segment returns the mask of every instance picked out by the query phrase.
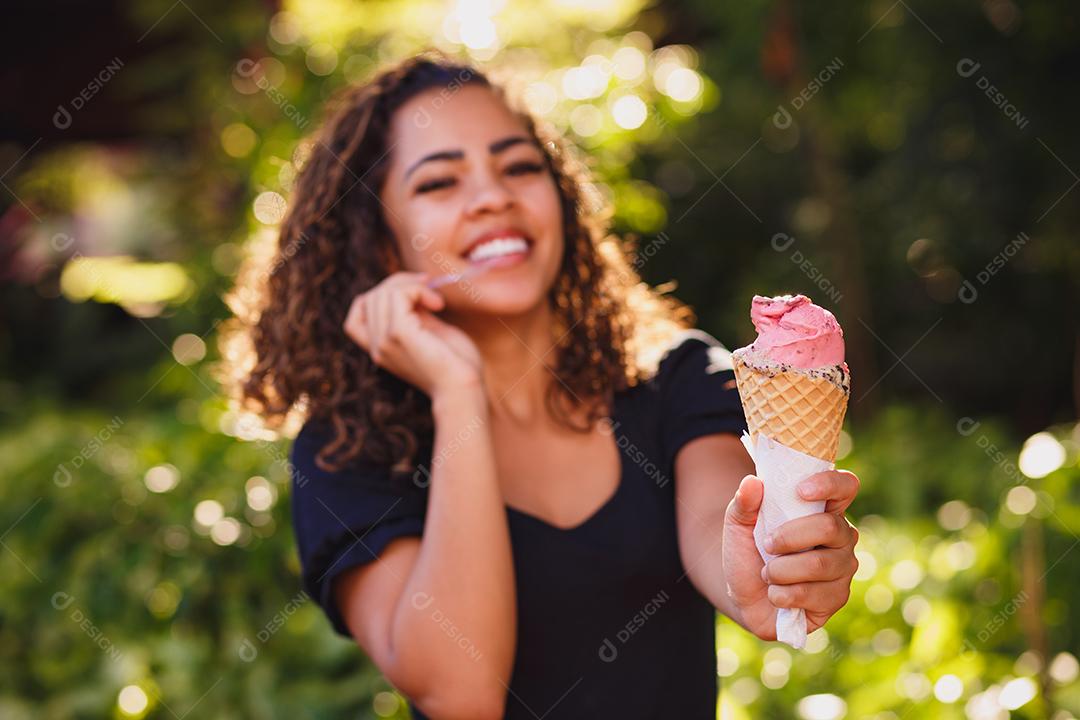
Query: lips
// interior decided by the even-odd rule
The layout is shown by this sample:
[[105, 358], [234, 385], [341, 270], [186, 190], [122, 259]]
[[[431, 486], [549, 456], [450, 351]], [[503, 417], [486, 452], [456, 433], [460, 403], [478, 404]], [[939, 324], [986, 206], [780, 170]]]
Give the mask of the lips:
[[470, 254], [478, 245], [491, 240], [499, 238], [514, 238], [519, 237], [524, 239], [531, 249], [534, 242], [530, 235], [523, 230], [513, 226], [506, 226], [500, 228], [485, 232], [473, 238], [468, 245], [461, 253], [462, 257], [467, 258]]

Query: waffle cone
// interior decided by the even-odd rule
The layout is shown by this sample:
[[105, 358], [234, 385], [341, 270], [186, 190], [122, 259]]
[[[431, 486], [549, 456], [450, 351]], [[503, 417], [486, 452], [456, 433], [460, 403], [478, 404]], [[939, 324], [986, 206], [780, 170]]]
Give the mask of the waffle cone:
[[848, 393], [834, 382], [822, 377], [813, 377], [795, 370], [780, 371], [757, 368], [748, 363], [735, 352], [733, 359], [736, 381], [751, 438], [755, 443], [757, 434], [761, 433], [793, 449], [830, 462], [835, 460], [842, 425], [848, 402]]

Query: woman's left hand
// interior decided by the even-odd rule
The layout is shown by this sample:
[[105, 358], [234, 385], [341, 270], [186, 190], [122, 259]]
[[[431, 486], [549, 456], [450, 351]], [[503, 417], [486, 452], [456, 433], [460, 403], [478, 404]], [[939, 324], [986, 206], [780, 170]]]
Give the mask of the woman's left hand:
[[778, 556], [765, 565], [756, 547], [753, 533], [763, 496], [763, 482], [754, 475], [746, 475], [727, 509], [724, 526], [723, 561], [729, 593], [739, 617], [735, 617], [746, 629], [765, 640], [775, 640], [776, 608], [800, 608], [805, 610], [809, 633], [820, 627], [848, 601], [852, 579], [858, 567], [854, 551], [859, 532], [845, 519], [844, 512], [858, 493], [859, 479], [852, 473], [841, 469], [813, 474], [799, 484], [798, 490], [803, 500], [826, 500], [825, 511], [786, 522], [773, 533], [771, 553]]

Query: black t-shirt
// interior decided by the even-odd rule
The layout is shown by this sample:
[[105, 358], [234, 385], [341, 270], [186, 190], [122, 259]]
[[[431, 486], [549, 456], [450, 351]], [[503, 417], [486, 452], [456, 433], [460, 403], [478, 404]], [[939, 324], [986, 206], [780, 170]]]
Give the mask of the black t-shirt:
[[[621, 452], [621, 480], [614, 494], [587, 519], [573, 528], [559, 529], [530, 514], [507, 507], [516, 581], [518, 618], [516, 652], [505, 717], [510, 719], [612, 717], [628, 719], [677, 718], [688, 720], [716, 718], [717, 687], [714, 607], [694, 588], [679, 557], [676, 531], [674, 460], [676, 452], [693, 438], [716, 433], [742, 433], [746, 426], [728, 353], [712, 335], [691, 329], [674, 341], [651, 380], [617, 394], [610, 426]], [[356, 464], [338, 473], [323, 472], [313, 462], [325, 436], [309, 422], [293, 443], [293, 521], [301, 560], [303, 585], [341, 635], [350, 634], [332, 598], [331, 583], [345, 569], [374, 560], [395, 537], [423, 535], [427, 485], [389, 476], [387, 469]], [[426, 717], [410, 704], [414, 719]], [[463, 636], [463, 652], [471, 651]]]

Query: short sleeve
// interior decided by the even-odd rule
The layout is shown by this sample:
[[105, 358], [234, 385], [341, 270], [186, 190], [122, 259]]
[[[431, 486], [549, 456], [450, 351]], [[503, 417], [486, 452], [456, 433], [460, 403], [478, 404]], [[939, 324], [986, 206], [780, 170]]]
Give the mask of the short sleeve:
[[661, 439], [666, 465], [673, 469], [676, 455], [683, 445], [700, 436], [719, 433], [730, 433], [741, 435], [746, 428], [745, 416], [735, 382], [730, 353], [714, 336], [695, 328], [682, 334], [660, 362], [657, 377], [661, 398]]
[[426, 512], [426, 491], [406, 477], [392, 477], [387, 467], [357, 462], [337, 472], [326, 472], [316, 465], [315, 458], [329, 435], [308, 423], [297, 436], [290, 451], [293, 524], [301, 567], [301, 579], [304, 590], [321, 606], [335, 630], [343, 636], [352, 636], [335, 603], [332, 590], [334, 580], [347, 569], [375, 560], [392, 540], [401, 536], [421, 536]]

